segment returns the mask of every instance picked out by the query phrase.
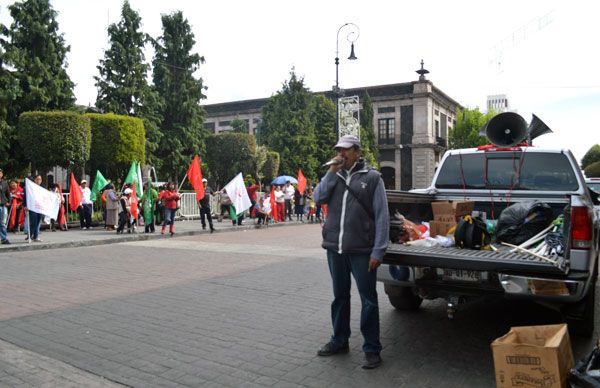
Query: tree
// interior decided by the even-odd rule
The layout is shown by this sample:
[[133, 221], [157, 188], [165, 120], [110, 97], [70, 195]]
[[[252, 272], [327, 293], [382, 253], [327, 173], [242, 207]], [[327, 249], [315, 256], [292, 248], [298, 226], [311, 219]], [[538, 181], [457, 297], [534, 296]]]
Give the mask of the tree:
[[219, 188], [227, 183], [240, 172], [244, 174], [254, 172], [254, 164], [257, 148], [255, 137], [249, 134], [233, 133], [221, 133], [223, 134], [210, 135], [206, 140], [207, 146], [206, 161], [211, 171], [211, 175]]
[[244, 133], [248, 134], [249, 132], [249, 126], [248, 121], [237, 118], [235, 118], [235, 119], [231, 121], [231, 125], [233, 132], [238, 133]]
[[90, 156], [91, 130], [89, 117], [73, 112], [56, 111], [54, 112], [26, 112], [20, 115], [18, 126], [18, 139], [28, 160], [32, 166], [32, 171], [44, 172], [55, 166], [70, 168], [83, 166]]
[[472, 109], [466, 108], [461, 111], [458, 111], [455, 125], [449, 132], [449, 148], [452, 149], [476, 147], [480, 145], [488, 144], [489, 142], [486, 136], [479, 135], [479, 131], [491, 118], [495, 116], [495, 112], [491, 111], [485, 114], [481, 113], [478, 108]]
[[373, 125], [373, 117], [374, 117], [372, 101], [367, 91], [365, 90], [362, 97], [362, 108], [360, 114], [360, 127], [361, 135], [360, 137], [361, 141], [362, 155], [369, 165], [375, 168], [378, 168], [378, 151], [375, 142], [375, 135]]
[[589, 149], [583, 157], [581, 161], [581, 166], [584, 170], [590, 165], [596, 162], [600, 161], [600, 145], [596, 144]]
[[127, 0], [122, 5], [121, 21], [108, 27], [109, 47], [97, 67], [100, 75], [95, 77], [98, 94], [95, 106], [105, 112], [139, 117], [143, 119], [146, 132], [147, 161], [156, 166], [161, 160], [154, 155], [158, 147], [161, 136], [158, 126], [160, 122], [159, 112], [161, 101], [156, 91], [151, 88], [147, 81], [147, 75], [150, 66], [145, 61], [143, 50], [148, 39], [146, 34], [140, 31], [141, 23], [141, 18], [137, 12], [131, 8]]
[[204, 58], [195, 53], [191, 52], [195, 43], [194, 35], [188, 22], [183, 16], [182, 12], [178, 11], [170, 15], [162, 15], [163, 35], [153, 42], [155, 50], [155, 55], [153, 61], [153, 80], [156, 89], [165, 102], [162, 108], [162, 119], [160, 128], [163, 135], [157, 154], [164, 162], [162, 170], [174, 180], [186, 170], [190, 157], [197, 153], [202, 155], [205, 148], [204, 142], [207, 134], [203, 127], [204, 111], [199, 102], [204, 98], [202, 78], [195, 79], [194, 74], [204, 62]]
[[313, 112], [312, 113], [315, 124], [316, 144], [316, 153], [317, 165], [319, 166], [330, 160], [334, 155], [332, 148], [335, 144], [337, 138], [337, 134], [335, 129], [336, 113], [336, 108], [334, 102], [322, 94], [314, 96]]
[[16, 128], [20, 114], [27, 111], [69, 110], [74, 105], [73, 84], [66, 71], [66, 55], [70, 49], [65, 43], [63, 35], [59, 34], [56, 13], [47, 0], [27, 0], [13, 3], [8, 8], [13, 21], [9, 27], [0, 26], [2, 48], [0, 69], [0, 115], [4, 117], [4, 123], [0, 123], [2, 143], [7, 146], [1, 160], [7, 164], [3, 165], [15, 174], [22, 172], [27, 167], [24, 152], [17, 138]]
[[313, 96], [309, 90], [305, 87], [303, 78], [298, 78], [293, 69], [290, 74], [290, 80], [284, 83], [282, 90], [268, 100], [262, 111], [263, 120], [261, 129], [263, 142], [269, 149], [279, 152], [281, 159], [280, 170], [289, 175], [295, 175], [300, 167], [308, 180], [315, 180], [317, 176], [317, 167], [315, 125], [312, 109], [312, 100]]
[[70, 51], [70, 47], [66, 45], [62, 34], [58, 33], [57, 13], [52, 8], [48, 0], [27, 0], [12, 4], [9, 8], [13, 21], [9, 29], [4, 31], [9, 40], [3, 40], [7, 63], [15, 69], [14, 73], [18, 80], [22, 92], [16, 100], [16, 110], [12, 113], [17, 117], [23, 111], [71, 109], [74, 103], [73, 84], [66, 71], [66, 54]]

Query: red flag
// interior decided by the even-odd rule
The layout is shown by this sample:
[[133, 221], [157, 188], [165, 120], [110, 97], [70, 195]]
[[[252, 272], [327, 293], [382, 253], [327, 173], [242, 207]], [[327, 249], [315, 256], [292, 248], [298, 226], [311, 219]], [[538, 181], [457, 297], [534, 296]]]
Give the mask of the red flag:
[[202, 200], [205, 194], [204, 189], [202, 182], [202, 174], [201, 170], [200, 161], [198, 155], [195, 156], [187, 172], [187, 176], [190, 183], [194, 189], [196, 193], [196, 197], [198, 201]]
[[299, 168], [297, 180], [298, 181], [297, 188], [301, 195], [303, 195], [304, 192], [307, 184], [307, 181], [302, 172], [300, 168]]
[[58, 182], [58, 189], [61, 196], [61, 203], [58, 218], [58, 222], [59, 228], [66, 224], [65, 215], [65, 209], [64, 204], [62, 201], [63, 197], [61, 185]]
[[82, 199], [82, 192], [80, 186], [75, 179], [74, 174], [71, 172], [70, 179], [69, 203], [71, 211], [75, 212], [80, 206]]
[[278, 211], [275, 200], [275, 196], [274, 185], [272, 185], [271, 188], [270, 200], [271, 210], [271, 217], [274, 221], [278, 221]]
[[137, 183], [133, 182], [131, 188], [132, 192], [130, 198], [130, 208], [131, 214], [134, 219], [138, 219], [138, 203], [139, 203], [136, 192], [136, 184]]

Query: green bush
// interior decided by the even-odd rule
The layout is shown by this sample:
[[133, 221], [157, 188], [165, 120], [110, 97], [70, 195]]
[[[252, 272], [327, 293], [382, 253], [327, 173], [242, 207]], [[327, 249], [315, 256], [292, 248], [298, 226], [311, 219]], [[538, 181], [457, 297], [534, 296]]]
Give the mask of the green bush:
[[33, 170], [46, 171], [56, 166], [68, 168], [74, 165], [81, 165], [88, 160], [90, 155], [91, 133], [89, 118], [76, 112], [55, 111], [51, 112], [24, 112], [19, 117], [17, 134], [19, 142], [27, 159], [31, 162]]
[[254, 135], [239, 133], [222, 133], [224, 134], [210, 135], [206, 140], [207, 152], [206, 157], [206, 161], [210, 168], [211, 176], [215, 181], [218, 188], [226, 184], [240, 172], [245, 173], [252, 172], [257, 147]]
[[581, 163], [582, 169], [585, 169], [590, 165], [596, 162], [600, 161], [600, 145], [596, 144], [590, 148], [586, 153], [582, 159]]
[[598, 161], [588, 165], [585, 169], [585, 173], [586, 177], [590, 178], [595, 177], [593, 178], [600, 177], [600, 161]]
[[89, 171], [93, 172], [98, 169], [107, 177], [119, 177], [124, 178], [133, 160], [136, 160], [143, 165], [145, 162], [145, 145], [146, 139], [144, 125], [141, 119], [124, 115], [88, 113], [84, 115], [90, 119], [92, 135], [91, 152], [92, 157], [89, 164]]

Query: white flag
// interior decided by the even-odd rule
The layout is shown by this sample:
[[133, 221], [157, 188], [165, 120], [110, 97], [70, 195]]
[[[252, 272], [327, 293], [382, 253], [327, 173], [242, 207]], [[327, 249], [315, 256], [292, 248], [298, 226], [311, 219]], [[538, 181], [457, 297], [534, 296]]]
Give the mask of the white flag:
[[251, 202], [246, 190], [242, 176], [241, 172], [234, 178], [224, 187], [227, 193], [231, 200], [232, 204], [236, 210], [236, 215], [242, 213], [251, 207]]
[[25, 181], [26, 201], [27, 201], [26, 205], [29, 210], [49, 217], [56, 220], [61, 204], [61, 200], [57, 194], [49, 191], [31, 181], [30, 179], [26, 178]]

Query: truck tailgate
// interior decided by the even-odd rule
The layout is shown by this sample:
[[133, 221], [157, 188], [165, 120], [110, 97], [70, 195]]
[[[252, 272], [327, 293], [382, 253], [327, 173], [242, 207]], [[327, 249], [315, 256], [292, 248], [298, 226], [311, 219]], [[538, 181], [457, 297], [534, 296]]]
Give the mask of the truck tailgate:
[[565, 275], [565, 271], [550, 263], [529, 255], [517, 252], [511, 253], [507, 250], [498, 252], [492, 251], [437, 247], [420, 247], [401, 244], [390, 244], [386, 252], [383, 262], [386, 264], [459, 269], [485, 271], [515, 271], [539, 274]]

